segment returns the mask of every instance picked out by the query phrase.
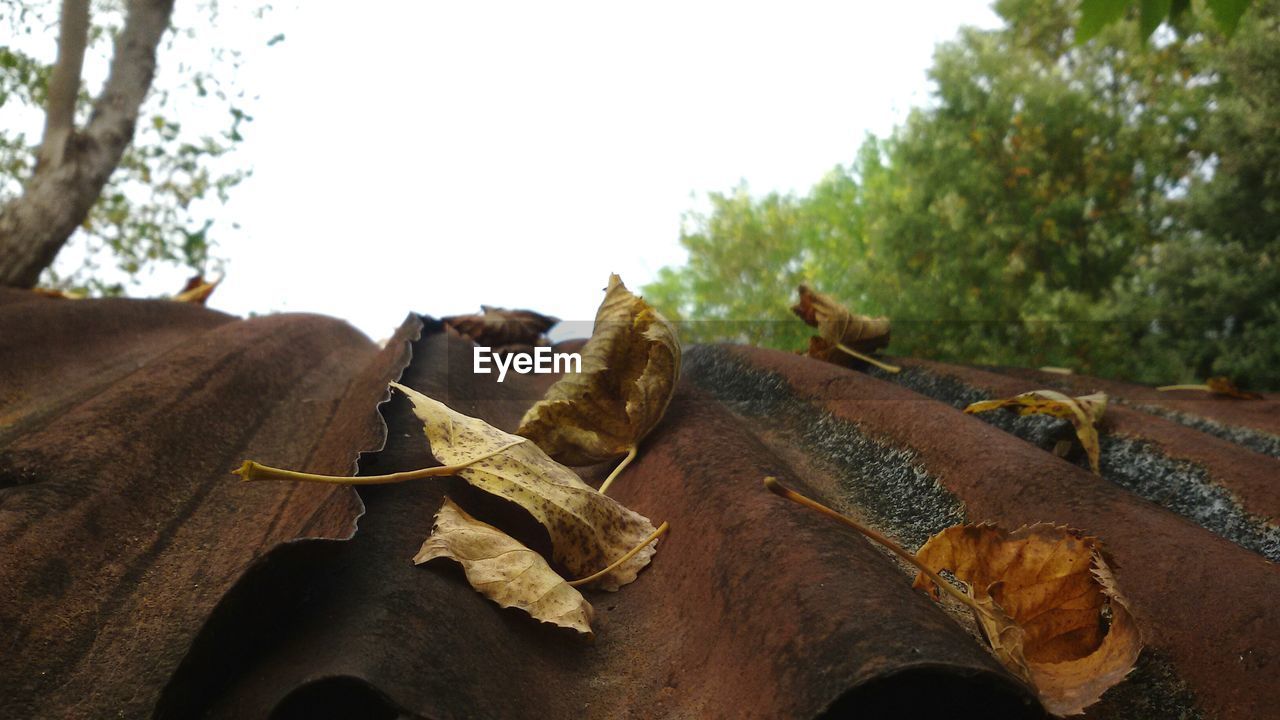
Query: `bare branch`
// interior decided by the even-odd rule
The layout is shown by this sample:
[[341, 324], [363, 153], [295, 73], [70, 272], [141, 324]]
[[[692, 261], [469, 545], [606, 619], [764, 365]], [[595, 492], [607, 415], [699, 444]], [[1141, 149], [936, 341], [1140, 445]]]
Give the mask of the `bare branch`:
[[124, 149], [132, 139], [140, 107], [150, 89], [156, 69], [156, 49], [164, 33], [168, 28], [175, 0], [130, 0], [126, 24], [116, 39], [110, 71], [101, 93], [96, 100], [85, 133], [107, 153], [104, 161], [109, 160], [111, 169], [118, 163]]
[[89, 0], [62, 0], [58, 52], [49, 85], [44, 132], [39, 153], [39, 163], [56, 165], [61, 163], [68, 140], [74, 129], [74, 117], [76, 101], [80, 85], [89, 27]]

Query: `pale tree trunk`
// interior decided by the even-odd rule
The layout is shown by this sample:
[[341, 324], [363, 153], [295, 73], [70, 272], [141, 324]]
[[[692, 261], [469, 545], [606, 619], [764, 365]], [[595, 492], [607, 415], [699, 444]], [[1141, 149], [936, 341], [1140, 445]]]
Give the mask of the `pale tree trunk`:
[[0, 286], [32, 288], [74, 231], [83, 223], [133, 137], [138, 114], [155, 74], [157, 47], [169, 24], [175, 0], [130, 0], [124, 27], [116, 38], [109, 75], [83, 129], [74, 126], [75, 97], [78, 92], [89, 25], [89, 0], [63, 0], [58, 55], [50, 82], [45, 128], [35, 170], [19, 196], [0, 209]]

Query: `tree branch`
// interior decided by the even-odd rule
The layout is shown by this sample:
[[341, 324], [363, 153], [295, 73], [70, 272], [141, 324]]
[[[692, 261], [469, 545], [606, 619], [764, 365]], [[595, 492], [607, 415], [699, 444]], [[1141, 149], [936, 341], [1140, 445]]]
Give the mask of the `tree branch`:
[[38, 156], [38, 163], [57, 165], [62, 162], [68, 139], [74, 130], [75, 105], [81, 82], [83, 62], [87, 44], [89, 25], [89, 0], [62, 0], [57, 58], [52, 73], [48, 89], [44, 132]]
[[118, 163], [125, 148], [132, 139], [140, 107], [150, 89], [156, 66], [156, 49], [164, 33], [168, 28], [175, 0], [131, 0], [125, 25], [116, 39], [110, 71], [101, 93], [95, 102], [86, 133], [105, 152], [101, 162], [109, 162], [108, 174]]
[[[32, 288], [69, 238], [84, 221], [133, 138], [139, 111], [153, 81], [156, 65], [156, 49], [169, 24], [175, 0], [130, 0], [125, 25], [116, 39], [110, 72], [83, 132], [73, 132], [74, 102], [78, 89], [83, 46], [73, 68], [70, 61], [76, 35], [66, 24], [62, 27], [58, 63], [51, 87], [46, 133], [36, 170], [19, 196], [0, 209], [0, 285]], [[87, 22], [87, 0], [64, 0], [63, 17]], [[71, 104], [68, 112], [65, 102], [68, 92]]]

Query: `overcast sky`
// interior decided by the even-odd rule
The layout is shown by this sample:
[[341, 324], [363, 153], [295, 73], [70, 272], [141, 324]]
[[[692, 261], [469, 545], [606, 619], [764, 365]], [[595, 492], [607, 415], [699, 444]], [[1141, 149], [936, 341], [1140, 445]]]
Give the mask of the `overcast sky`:
[[[927, 2], [557, 2], [401, 2], [308, 2], [268, 17], [286, 36], [285, 42], [249, 55], [238, 82], [260, 97], [237, 158], [255, 171], [222, 213], [242, 226], [235, 232], [223, 221], [215, 237], [229, 262], [227, 278], [209, 304], [230, 313], [305, 311], [344, 317], [375, 339], [387, 337], [409, 311], [440, 315], [475, 311], [480, 304], [531, 308], [569, 320], [591, 319], [610, 271], [636, 289], [685, 256], [677, 241], [682, 213], [705, 204], [706, 192], [729, 190], [744, 179], [754, 193], [807, 190], [835, 165], [849, 162], [866, 133], [884, 134], [930, 97], [926, 73], [936, 43], [953, 38], [961, 25], [997, 26], [987, 0], [939, 0]], [[235, 32], [236, 18], [223, 13], [220, 32]]]

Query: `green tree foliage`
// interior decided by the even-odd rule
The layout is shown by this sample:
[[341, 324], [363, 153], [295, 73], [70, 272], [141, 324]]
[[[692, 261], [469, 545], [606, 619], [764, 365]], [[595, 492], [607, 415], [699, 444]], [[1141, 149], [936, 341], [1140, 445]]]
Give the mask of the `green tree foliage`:
[[[1077, 29], [1077, 40], [1083, 42], [1092, 39], [1105, 27], [1122, 19], [1132, 12], [1138, 16], [1140, 36], [1146, 39], [1163, 23], [1167, 22], [1175, 26], [1181, 26], [1191, 6], [1191, 0], [1081, 0], [1081, 16]], [[1220, 30], [1228, 36], [1233, 33], [1253, 0], [1205, 0], [1205, 4]]]
[[804, 328], [746, 330], [752, 320], [785, 321], [796, 283], [805, 280], [864, 314], [888, 314], [894, 321], [893, 352], [978, 364], [1065, 365], [1082, 371], [1159, 383], [1229, 373], [1246, 384], [1280, 386], [1280, 320], [1275, 271], [1280, 144], [1277, 140], [1277, 1], [1260, 2], [1229, 45], [1214, 25], [1195, 15], [1182, 18], [1182, 33], [1162, 32], [1146, 44], [1129, 23], [1110, 25], [1088, 44], [1076, 42], [1077, 6], [1059, 0], [1002, 0], [995, 5], [1006, 25], [996, 31], [963, 30], [958, 40], [939, 47], [930, 76], [936, 85], [934, 106], [916, 111], [887, 139], [868, 138], [851, 166], [834, 171], [807, 196], [752, 199], [743, 187], [731, 196], [714, 196], [711, 215], [691, 217], [682, 239], [690, 255], [688, 266], [664, 271], [645, 292], [655, 303], [683, 319], [743, 320], [733, 334], [714, 324], [689, 328], [696, 338], [729, 337], [796, 349]]
[[[177, 267], [204, 274], [221, 272], [222, 260], [212, 253], [217, 211], [248, 173], [230, 160], [250, 117], [244, 92], [234, 87], [242, 51], [209, 41], [209, 26], [215, 26], [221, 10], [217, 1], [190, 6], [190, 13], [178, 17], [160, 46], [160, 73], [140, 116], [132, 142], [83, 224], [63, 250], [59, 264], [44, 271], [42, 285], [109, 295], [121, 294], [147, 271], [164, 267]], [[58, 3], [50, 0], [0, 0], [0, 24], [8, 37], [0, 47], [0, 104], [6, 121], [0, 127], [0, 207], [22, 193], [23, 185], [34, 171], [58, 23]], [[94, 0], [85, 75], [101, 76], [111, 55], [112, 43], [123, 23], [127, 6], [120, 0]], [[82, 120], [90, 114], [93, 88], [82, 86], [75, 115]], [[175, 48], [197, 61], [177, 62]], [[269, 11], [269, 5], [250, 10], [259, 18]]]
[[729, 194], [711, 194], [712, 214], [687, 216], [682, 241], [690, 254], [689, 266], [679, 269], [663, 268], [656, 283], [646, 288], [646, 298], [683, 322], [684, 334], [691, 339], [729, 339], [752, 344], [799, 348], [809, 334], [808, 328], [795, 321], [785, 301], [793, 295], [797, 284], [819, 273], [819, 263], [836, 256], [859, 238], [850, 232], [860, 208], [844, 201], [856, 192], [848, 176], [835, 171], [804, 199], [772, 194], [760, 200], [753, 200], [744, 185]]
[[1273, 389], [1280, 388], [1280, 2], [1260, 2], [1253, 20], [1243, 22], [1229, 45], [1205, 56], [1204, 75], [1211, 79], [1213, 111], [1205, 116], [1196, 153], [1204, 158], [1203, 170], [1189, 177], [1187, 192], [1169, 221], [1171, 226], [1153, 252], [1153, 261], [1142, 269], [1135, 302], [1145, 314], [1166, 319], [1143, 338], [1140, 356], [1183, 367], [1183, 378], [1227, 375]]

